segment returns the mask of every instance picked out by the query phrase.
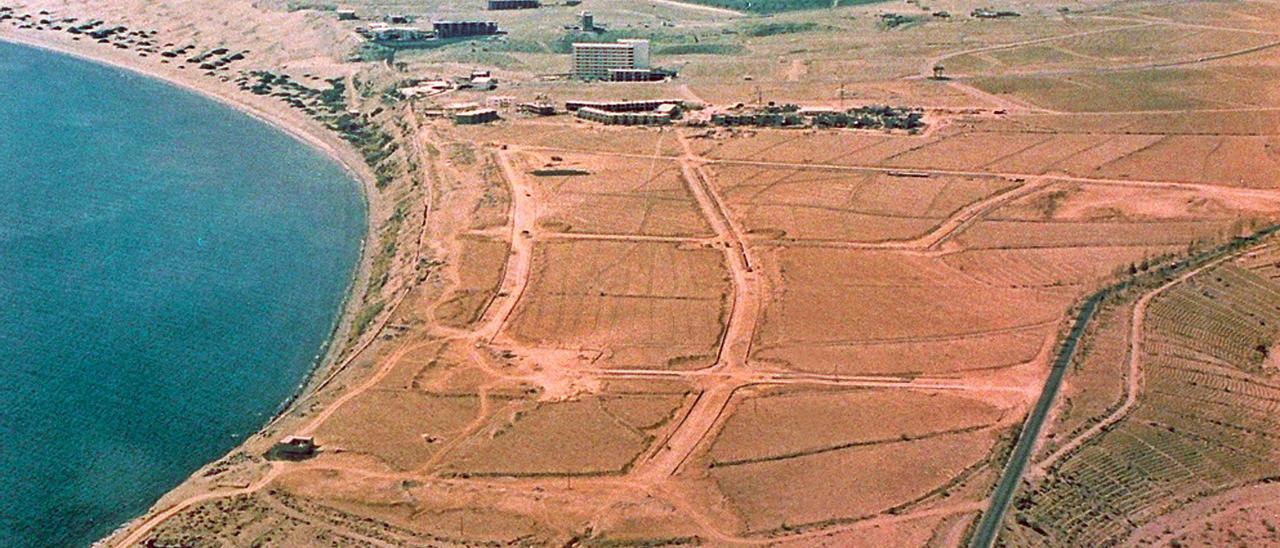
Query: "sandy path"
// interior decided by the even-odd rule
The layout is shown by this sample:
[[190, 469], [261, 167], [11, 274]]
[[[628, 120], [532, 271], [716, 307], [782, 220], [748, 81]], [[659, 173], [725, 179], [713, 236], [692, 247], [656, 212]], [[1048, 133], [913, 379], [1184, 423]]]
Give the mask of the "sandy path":
[[508, 259], [498, 295], [506, 296], [494, 311], [475, 331], [476, 338], [493, 342], [521, 299], [528, 285], [532, 267], [534, 238], [538, 211], [529, 183], [513, 165], [507, 150], [497, 150], [495, 154], [498, 166], [509, 185], [512, 198], [511, 215], [511, 255]]
[[929, 233], [914, 240], [909, 240], [900, 244], [905, 248], [935, 249], [983, 218], [989, 213], [1011, 202], [1039, 191], [1050, 185], [1047, 180], [1037, 179], [993, 195], [965, 206], [942, 222], [939, 226]]
[[799, 82], [807, 72], [808, 68], [804, 59], [793, 59], [790, 64], [786, 73], [786, 80], [790, 82]]
[[154, 515], [136, 527], [130, 534], [120, 541], [117, 545], [123, 547], [138, 545], [154, 528], [180, 512], [205, 501], [221, 498], [254, 493], [267, 485], [283, 472], [282, 468], [274, 465], [267, 473], [249, 486], [231, 491], [217, 491], [209, 492], [188, 498], [161, 512]]
[[736, 376], [746, 369], [749, 352], [760, 310], [761, 281], [757, 273], [753, 272], [752, 261], [740, 228], [735, 223], [728, 209], [695, 163], [700, 160], [693, 152], [683, 134], [677, 130], [675, 134], [685, 152], [679, 161], [685, 182], [707, 221], [715, 232], [732, 278], [733, 295], [724, 335], [720, 343], [716, 361], [707, 372], [725, 372], [726, 377], [701, 375], [699, 385], [700, 392], [695, 403], [656, 451], [637, 466], [636, 477], [658, 483], [675, 474], [694, 452], [721, 419], [734, 392], [743, 384]]

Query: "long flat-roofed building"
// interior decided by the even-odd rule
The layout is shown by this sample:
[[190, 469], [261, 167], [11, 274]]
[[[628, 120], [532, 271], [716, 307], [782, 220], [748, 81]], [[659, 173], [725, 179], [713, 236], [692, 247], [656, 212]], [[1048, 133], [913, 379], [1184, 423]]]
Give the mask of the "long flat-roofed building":
[[494, 35], [500, 33], [497, 23], [493, 21], [442, 21], [432, 21], [435, 37], [443, 39], [463, 37]]
[[542, 5], [539, 0], [487, 0], [487, 10], [503, 10], [532, 9], [538, 8]]
[[572, 73], [575, 78], [609, 80], [614, 69], [648, 69], [650, 65], [650, 45], [648, 40], [640, 39], [626, 39], [613, 43], [574, 43], [572, 54]]

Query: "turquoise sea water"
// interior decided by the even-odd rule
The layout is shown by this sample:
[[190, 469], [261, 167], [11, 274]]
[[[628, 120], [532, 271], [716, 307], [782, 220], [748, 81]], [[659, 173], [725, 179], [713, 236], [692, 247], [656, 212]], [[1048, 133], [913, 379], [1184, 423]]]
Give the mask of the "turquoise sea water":
[[331, 331], [359, 255], [366, 214], [357, 183], [328, 158], [256, 120], [184, 90], [126, 72], [25, 47], [0, 43], [0, 546], [72, 546], [88, 544], [138, 514], [200, 466], [224, 454], [267, 421], [304, 378]]

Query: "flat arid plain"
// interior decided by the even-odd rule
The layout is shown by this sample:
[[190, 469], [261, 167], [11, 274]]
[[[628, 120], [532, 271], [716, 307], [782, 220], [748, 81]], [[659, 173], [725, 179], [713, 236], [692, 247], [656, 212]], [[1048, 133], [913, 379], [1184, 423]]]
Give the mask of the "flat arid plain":
[[[637, 545], [927, 546], [1279, 545], [1280, 523], [1280, 240], [1270, 234], [1280, 219], [1280, 1], [891, 1], [848, 6], [844, 0], [763, 14], [746, 1], [585, 0], [581, 5], [489, 12], [480, 0], [351, 0], [360, 21], [339, 21], [330, 2], [233, 0], [0, 0], [0, 36], [136, 69], [217, 96], [311, 141], [347, 163], [367, 184], [371, 222], [364, 264], [332, 353], [288, 409], [236, 451], [211, 464], [103, 542], [110, 545]], [[680, 72], [665, 83], [587, 83], [565, 79], [578, 11], [586, 9], [612, 38], [649, 38], [655, 63]], [[904, 129], [726, 127], [696, 121], [710, 113], [761, 109], [768, 103], [837, 110], [876, 105], [919, 110], [924, 126]], [[508, 33], [504, 37], [375, 55], [353, 29], [396, 12], [434, 19], [493, 19]], [[533, 117], [508, 103], [667, 99], [685, 104], [685, 119], [662, 127], [608, 127], [567, 114]], [[407, 98], [403, 90], [424, 80], [467, 76], [478, 69], [498, 78], [496, 91], [450, 89]], [[312, 436], [320, 451], [306, 460], [267, 460], [263, 453], [285, 436]], [[448, 105], [489, 100], [502, 118], [482, 125], [455, 125]], [[127, 28], [100, 40], [65, 29], [94, 20]], [[980, 7], [1018, 15], [977, 17]]]

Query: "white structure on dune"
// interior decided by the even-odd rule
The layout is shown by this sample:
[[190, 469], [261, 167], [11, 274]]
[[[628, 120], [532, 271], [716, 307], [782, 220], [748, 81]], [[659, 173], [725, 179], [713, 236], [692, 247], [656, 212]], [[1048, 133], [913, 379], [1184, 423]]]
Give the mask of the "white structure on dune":
[[650, 69], [650, 42], [644, 39], [625, 39], [612, 43], [574, 43], [572, 53], [572, 75], [577, 78], [610, 80], [614, 70]]

